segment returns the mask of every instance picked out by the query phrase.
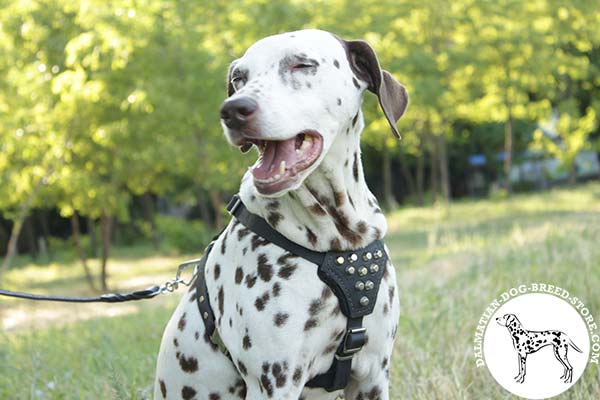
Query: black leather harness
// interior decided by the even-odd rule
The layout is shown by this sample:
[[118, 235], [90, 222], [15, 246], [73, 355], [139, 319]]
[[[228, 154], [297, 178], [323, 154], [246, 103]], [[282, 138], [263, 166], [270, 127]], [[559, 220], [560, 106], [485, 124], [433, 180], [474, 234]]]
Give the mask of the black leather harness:
[[[295, 255], [303, 258], [317, 265], [319, 278], [330, 287], [338, 299], [341, 311], [347, 317], [346, 332], [336, 351], [332, 364], [328, 371], [316, 376], [306, 383], [307, 387], [324, 389], [329, 392], [342, 389], [349, 383], [353, 355], [362, 349], [366, 341], [366, 330], [362, 325], [363, 317], [372, 313], [376, 302], [381, 280], [387, 265], [388, 257], [381, 240], [376, 240], [364, 248], [343, 252], [316, 252], [291, 241], [275, 230], [262, 218], [248, 211], [237, 194], [235, 195], [227, 206], [229, 213], [249, 229], [261, 237]], [[206, 333], [214, 344], [220, 347], [225, 354], [229, 355], [218, 335], [213, 311], [210, 305], [205, 276], [206, 260], [214, 244], [214, 240], [209, 245], [197, 267], [196, 275], [197, 303], [205, 325]]]

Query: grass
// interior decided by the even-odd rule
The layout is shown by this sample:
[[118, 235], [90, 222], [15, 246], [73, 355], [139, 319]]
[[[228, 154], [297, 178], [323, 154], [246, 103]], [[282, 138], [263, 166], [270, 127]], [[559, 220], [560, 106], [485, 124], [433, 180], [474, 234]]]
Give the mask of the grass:
[[[600, 285], [600, 183], [542, 193], [515, 196], [508, 200], [459, 201], [446, 208], [405, 208], [389, 214], [390, 230], [386, 239], [397, 267], [402, 309], [399, 334], [393, 359], [391, 399], [508, 399], [512, 397], [497, 384], [485, 368], [475, 368], [472, 347], [476, 324], [486, 305], [501, 292], [520, 283], [545, 282], [560, 285], [584, 300], [600, 323], [600, 297], [597, 289]], [[37, 304], [0, 300], [0, 317], [4, 327], [0, 335], [0, 399], [67, 399], [90, 398], [141, 399], [150, 397], [155, 360], [163, 327], [176, 304], [178, 295], [170, 295], [149, 302], [106, 307]], [[112, 282], [121, 289], [140, 287], [168, 278], [183, 256], [157, 256], [147, 249], [130, 251], [122, 248], [111, 262]], [[10, 272], [5, 283], [8, 287], [45, 293], [86, 293], [79, 265], [54, 263], [48, 266], [24, 265]], [[600, 373], [589, 366], [579, 382], [559, 398], [582, 400], [600, 398]]]

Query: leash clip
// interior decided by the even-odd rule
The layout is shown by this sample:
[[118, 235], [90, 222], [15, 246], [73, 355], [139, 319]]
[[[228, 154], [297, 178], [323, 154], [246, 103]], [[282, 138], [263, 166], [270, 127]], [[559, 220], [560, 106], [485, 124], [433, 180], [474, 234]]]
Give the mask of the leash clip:
[[196, 267], [201, 263], [202, 258], [185, 261], [178, 266], [175, 278], [170, 280], [166, 282], [161, 289], [161, 292], [173, 292], [178, 289], [179, 285], [189, 286], [196, 275], [197, 272], [195, 267], [192, 277], [187, 281], [181, 277], [183, 273], [188, 267], [192, 266]]

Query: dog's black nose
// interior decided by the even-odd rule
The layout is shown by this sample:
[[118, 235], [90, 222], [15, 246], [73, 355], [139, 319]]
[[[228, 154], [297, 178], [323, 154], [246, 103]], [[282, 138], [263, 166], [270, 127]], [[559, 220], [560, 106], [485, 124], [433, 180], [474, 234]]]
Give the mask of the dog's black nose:
[[220, 111], [221, 118], [227, 127], [234, 129], [240, 129], [246, 126], [246, 125], [252, 118], [258, 108], [258, 103], [250, 97], [245, 96], [243, 97], [239, 97], [234, 99], [226, 100], [223, 104]]

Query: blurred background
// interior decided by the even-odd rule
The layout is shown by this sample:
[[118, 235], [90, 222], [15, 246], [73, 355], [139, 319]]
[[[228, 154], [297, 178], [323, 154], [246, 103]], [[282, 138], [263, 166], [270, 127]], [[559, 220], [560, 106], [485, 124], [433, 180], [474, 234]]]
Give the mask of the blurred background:
[[[365, 38], [376, 50], [382, 65], [407, 87], [412, 103], [399, 125], [403, 141], [393, 139], [373, 97], [366, 94], [363, 154], [367, 182], [389, 214], [389, 241], [397, 268], [404, 310], [392, 378], [392, 398], [506, 398], [486, 371], [475, 370], [471, 357], [471, 338], [483, 307], [495, 294], [516, 283], [544, 280], [567, 287], [599, 312], [600, 252], [595, 244], [600, 236], [600, 126], [600, 7], [596, 1], [529, 0], [381, 1], [228, 0], [224, 1], [134, 0], [0, 0], [0, 288], [75, 295], [138, 288], [169, 278], [181, 260], [198, 256], [214, 232], [229, 221], [223, 207], [237, 188], [241, 176], [257, 155], [243, 155], [225, 142], [219, 122], [219, 106], [226, 97], [225, 78], [228, 65], [256, 40], [268, 35], [305, 28], [327, 29], [346, 39]], [[160, 334], [177, 300], [174, 295], [148, 304], [108, 306], [36, 304], [0, 299], [0, 398], [149, 398]], [[576, 399], [599, 398], [600, 382], [595, 368], [569, 394]], [[461, 338], [452, 345], [440, 337]], [[444, 333], [431, 343], [435, 331]]]

